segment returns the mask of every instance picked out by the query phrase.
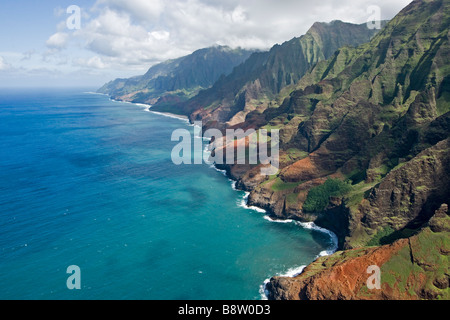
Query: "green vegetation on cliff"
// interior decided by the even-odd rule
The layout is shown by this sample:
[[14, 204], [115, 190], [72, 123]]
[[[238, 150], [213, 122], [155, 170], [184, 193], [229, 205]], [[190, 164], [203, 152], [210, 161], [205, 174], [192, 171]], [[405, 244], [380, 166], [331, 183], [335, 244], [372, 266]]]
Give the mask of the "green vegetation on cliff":
[[[260, 128], [280, 130], [281, 166], [278, 174], [270, 177], [261, 176], [259, 166], [226, 165], [227, 172], [238, 180], [238, 185], [250, 191], [249, 204], [265, 208], [275, 217], [314, 222], [337, 233], [340, 248], [347, 250], [313, 264], [301, 278], [277, 280], [272, 283], [272, 298], [319, 298], [449, 299], [448, 246], [448, 217], [435, 213], [450, 202], [450, 0], [414, 0], [380, 31], [369, 30], [365, 25], [354, 25], [336, 21], [329, 24], [317, 23], [303, 36], [274, 47], [268, 52], [255, 52], [227, 76], [223, 76], [209, 89], [194, 94], [202, 84], [196, 82], [193, 90], [177, 87], [170, 96], [158, 101], [155, 108], [160, 111], [182, 112], [189, 115], [191, 120], [202, 120], [207, 128]], [[385, 275], [382, 293], [374, 294], [363, 288], [360, 275], [368, 267], [360, 261], [370, 263], [379, 262]], [[342, 266], [335, 274], [355, 282], [355, 290], [350, 292], [347, 283], [328, 283], [334, 266]], [[143, 90], [138, 99], [149, 98]], [[356, 273], [345, 265], [362, 269]], [[176, 90], [186, 90], [178, 97]]]
[[[443, 205], [435, 213], [430, 222], [415, 234], [390, 244], [378, 247], [362, 248], [338, 252], [330, 256], [320, 258], [307, 267], [301, 275], [293, 278], [273, 277], [268, 285], [269, 293], [269, 298], [281, 300], [400, 300], [450, 300], [449, 264], [448, 255], [450, 251], [450, 213], [447, 205]], [[380, 289], [368, 289], [367, 282], [370, 276], [367, 272], [368, 267], [374, 265], [380, 267]]]
[[[349, 220], [356, 224], [350, 227], [346, 242], [350, 247], [361, 245], [386, 226], [396, 231], [405, 228], [408, 223], [425, 223], [435, 208], [449, 198], [449, 186], [442, 181], [447, 181], [447, 167], [448, 155], [444, 152], [436, 161], [405, 166], [419, 154], [450, 136], [450, 112], [443, 113], [450, 104], [448, 97], [450, 70], [448, 63], [450, 52], [449, 36], [450, 16], [450, 1], [436, 0], [432, 1], [414, 1], [391, 21], [369, 42], [355, 48], [345, 47], [338, 49], [330, 59], [321, 61], [294, 86], [290, 94], [281, 104], [273, 103], [263, 114], [265, 123], [276, 125], [281, 131], [281, 146], [284, 151], [293, 149], [310, 154], [307, 160], [301, 159], [294, 163], [284, 162], [285, 166], [281, 169], [283, 181], [313, 181], [306, 197], [298, 197], [299, 206], [289, 206], [290, 212], [275, 212], [279, 216], [285, 215], [303, 217], [302, 211], [306, 212], [323, 211], [327, 206], [325, 189], [318, 180], [331, 175], [344, 177], [352, 181], [354, 185], [346, 201]], [[395, 176], [390, 173], [401, 169], [403, 173], [399, 184], [387, 182]], [[374, 203], [375, 195], [379, 197], [384, 193], [377, 191], [385, 187], [387, 193], [384, 202]], [[413, 190], [405, 189], [406, 178], [415, 181]], [[420, 176], [413, 173], [421, 171], [421, 167], [428, 167]], [[442, 179], [437, 182], [438, 174]], [[280, 208], [274, 205], [274, 211]], [[295, 125], [290, 125], [295, 118]]]
[[303, 211], [312, 213], [324, 212], [329, 203], [331, 197], [342, 197], [346, 195], [351, 190], [351, 186], [347, 183], [338, 179], [328, 179], [324, 184], [313, 188], [309, 191], [308, 196], [303, 206]]
[[[295, 88], [283, 102], [265, 111], [265, 121], [269, 123], [275, 119], [279, 123], [298, 115], [303, 116], [297, 130], [289, 129], [290, 135], [282, 135], [283, 149], [295, 148], [309, 153], [308, 161], [300, 160], [281, 169], [284, 179], [292, 182], [301, 178], [305, 187], [310, 180], [310, 189], [302, 190], [306, 196], [297, 196], [298, 208], [292, 205], [282, 213], [274, 203], [272, 207], [278, 216], [295, 216], [301, 220], [315, 220], [320, 225], [336, 231], [342, 249], [357, 249], [338, 253], [311, 266], [303, 276], [293, 280], [274, 281], [271, 287], [273, 298], [356, 299], [449, 299], [448, 254], [449, 250], [448, 205], [450, 198], [450, 98], [449, 92], [450, 64], [450, 0], [416, 0], [411, 3], [368, 43], [355, 48], [341, 48], [328, 60], [320, 62], [298, 82]], [[373, 262], [382, 252], [385, 256], [382, 264], [382, 290], [377, 293], [369, 290], [360, 282], [351, 293], [338, 282], [330, 285], [317, 279], [328, 279], [337, 265], [343, 270], [345, 279], [352, 277], [350, 267], [367, 268], [364, 261]], [[323, 183], [324, 174], [352, 180], [351, 190], [339, 200], [329, 198]], [[325, 211], [313, 217], [307, 212]]]
[[[305, 35], [295, 38], [280, 45], [276, 45], [268, 52], [254, 53], [246, 62], [239, 66], [228, 76], [221, 79], [210, 89], [206, 90], [180, 106], [183, 110], [194, 113], [195, 117], [202, 119], [207, 126], [209, 122], [216, 122], [215, 127], [227, 123], [231, 125], [238, 125], [251, 118], [253, 114], [261, 113], [278, 100], [277, 95], [284, 96], [283, 89], [296, 84], [317, 62], [328, 59], [337, 49], [345, 45], [356, 46], [369, 41], [379, 30], [369, 30], [365, 24], [358, 25], [336, 21], [329, 23], [315, 23]], [[197, 112], [201, 106], [202, 110]]]
[[214, 47], [198, 50], [187, 56], [161, 63], [151, 67], [145, 75], [135, 77], [128, 79], [117, 79], [106, 84], [97, 91], [109, 95], [113, 98], [127, 101], [153, 104], [159, 101], [163, 106], [164, 104], [171, 105], [184, 101], [196, 95], [200, 90], [209, 88], [222, 76], [229, 74], [235, 67], [245, 61], [253, 51], [241, 49], [233, 49], [223, 46]]

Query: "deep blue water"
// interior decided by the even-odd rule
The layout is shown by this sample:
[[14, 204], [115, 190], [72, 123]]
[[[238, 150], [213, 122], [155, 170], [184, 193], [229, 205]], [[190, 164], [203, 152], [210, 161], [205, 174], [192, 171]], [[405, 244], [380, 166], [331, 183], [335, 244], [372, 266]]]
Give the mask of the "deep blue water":
[[[312, 262], [319, 253], [332, 245], [329, 235], [313, 230], [304, 229], [293, 223], [274, 223], [263, 219], [264, 214], [239, 206], [245, 193], [232, 189], [229, 180], [208, 165], [176, 166], [171, 162], [171, 150], [177, 143], [170, 140], [174, 129], [194, 129], [183, 121], [147, 112], [140, 106], [110, 101], [106, 96], [83, 93], [88, 90], [47, 90], [0, 90], [0, 299], [261, 299], [260, 286], [269, 277]], [[81, 290], [68, 290], [66, 269], [70, 264], [81, 267]]]

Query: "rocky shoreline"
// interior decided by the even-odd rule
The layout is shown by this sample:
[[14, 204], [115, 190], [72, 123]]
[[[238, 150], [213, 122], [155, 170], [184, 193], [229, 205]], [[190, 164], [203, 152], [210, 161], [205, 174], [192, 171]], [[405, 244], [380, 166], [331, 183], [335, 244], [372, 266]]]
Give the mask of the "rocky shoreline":
[[[332, 255], [339, 250], [339, 245], [338, 238], [334, 232], [324, 227], [313, 222], [302, 219], [298, 216], [281, 216], [277, 215], [271, 210], [271, 206], [268, 203], [262, 206], [260, 202], [254, 202], [250, 200], [251, 191], [246, 187], [242, 178], [231, 173], [233, 166], [227, 165], [221, 165], [213, 164], [216, 170], [223, 172], [227, 178], [234, 182], [234, 189], [241, 191], [247, 192], [248, 196], [247, 195], [246, 206], [249, 208], [258, 208], [266, 213], [266, 219], [273, 222], [284, 223], [288, 222], [297, 223], [299, 227], [313, 229], [328, 234], [334, 246], [325, 251], [318, 253], [316, 260], [317, 259]], [[274, 300], [272, 280], [280, 277], [274, 277], [266, 280], [266, 281], [262, 286], [262, 291], [265, 296], [265, 298]], [[303, 273], [306, 266], [304, 266], [294, 273], [283, 276], [283, 278], [293, 279], [299, 276]]]
[[[276, 276], [267, 281], [264, 288], [268, 298], [273, 300], [322, 299], [417, 299], [436, 298], [441, 291], [448, 292], [448, 276], [441, 270], [438, 278], [430, 280], [438, 284], [434, 290], [424, 287], [426, 283], [418, 287], [412, 287], [409, 295], [399, 294], [400, 289], [385, 286], [383, 291], [369, 292], [364, 291], [366, 275], [363, 268], [373, 264], [385, 265], [398, 258], [398, 253], [406, 248], [411, 242], [416, 242], [422, 239], [417, 233], [423, 234], [421, 225], [430, 220], [431, 225], [437, 218], [432, 218], [440, 215], [441, 226], [440, 233], [448, 239], [448, 206], [440, 201], [449, 199], [450, 181], [450, 137], [423, 151], [391, 172], [379, 183], [368, 189], [370, 193], [358, 202], [350, 205], [347, 197], [332, 197], [325, 211], [317, 214], [303, 212], [301, 205], [307, 197], [299, 197], [295, 207], [287, 205], [287, 195], [291, 194], [292, 190], [274, 190], [269, 177], [259, 175], [261, 166], [231, 165], [214, 165], [217, 170], [224, 171], [227, 177], [235, 182], [235, 189], [249, 193], [247, 206], [263, 209], [272, 220], [290, 220], [302, 223], [312, 223], [335, 234], [338, 239], [337, 252], [326, 257], [320, 257], [295, 277], [282, 277]], [[381, 232], [380, 226], [388, 225], [398, 232], [392, 243], [382, 246], [367, 246], [368, 241]], [[318, 177], [296, 186], [293, 193], [306, 194], [314, 187], [323, 184], [327, 178]], [[450, 248], [443, 246], [432, 247], [435, 254], [447, 257]], [[409, 236], [404, 233], [414, 229], [419, 231]], [[428, 270], [440, 269], [437, 264]], [[190, 121], [182, 117], [175, 117], [184, 121]], [[171, 114], [159, 113], [172, 118]], [[423, 256], [420, 263], [426, 263]], [[437, 123], [444, 121], [438, 117]], [[420, 277], [416, 273], [409, 276]], [[356, 282], [348, 281], [354, 277]], [[330, 277], [336, 280], [330, 282]]]
[[[449, 238], [450, 224], [448, 205], [440, 201], [449, 200], [450, 180], [450, 137], [425, 150], [409, 161], [389, 173], [370, 193], [368, 199], [362, 199], [357, 205], [350, 208], [344, 197], [332, 199], [325, 212], [318, 214], [303, 214], [301, 210], [295, 211], [286, 210], [284, 194], [257, 188], [262, 182], [253, 183], [260, 178], [249, 178], [248, 171], [231, 166], [220, 166], [219, 168], [226, 171], [228, 176], [236, 181], [236, 186], [250, 194], [248, 205], [262, 208], [274, 219], [294, 220], [300, 222], [313, 222], [318, 226], [335, 232], [339, 239], [339, 251], [328, 257], [321, 257], [305, 269], [301, 274], [294, 277], [273, 277], [267, 284], [268, 298], [276, 300], [321, 299], [435, 299], [440, 295], [446, 296], [449, 288], [448, 263], [449, 247], [447, 243]], [[368, 280], [366, 270], [371, 265], [383, 266], [398, 263], [400, 251], [408, 249], [411, 243], [416, 243], [418, 253], [410, 253], [420, 260], [411, 262], [411, 270], [405, 270], [405, 274], [390, 269], [383, 271], [394, 277], [417, 277], [426, 276], [428, 280], [419, 281], [414, 284], [403, 284], [411, 291], [407, 294], [403, 294], [403, 288], [386, 286], [380, 291], [367, 292], [364, 279]], [[384, 241], [391, 243], [383, 246], [366, 245], [369, 240], [377, 236], [377, 225], [387, 224], [397, 231], [386, 235]], [[438, 263], [427, 263], [428, 254], [444, 259]], [[421, 250], [427, 241], [428, 253]], [[348, 279], [356, 279], [354, 283]], [[402, 208], [407, 203], [407, 209]], [[413, 270], [417, 267], [423, 270]], [[428, 287], [431, 281], [432, 287]]]
[[[386, 286], [380, 291], [366, 292], [367, 267], [371, 265], [385, 266], [399, 259], [399, 252], [409, 249], [412, 243], [416, 243], [419, 253], [413, 255], [420, 257], [420, 242], [429, 238], [430, 229], [433, 236], [439, 239], [447, 239], [450, 229], [448, 204], [436, 205], [432, 214], [422, 211], [428, 199], [449, 199], [448, 192], [450, 188], [450, 139], [446, 139], [421, 153], [386, 176], [382, 183], [372, 190], [368, 201], [361, 201], [356, 210], [349, 208], [344, 197], [331, 199], [330, 203], [325, 212], [317, 214], [303, 213], [301, 209], [295, 211], [286, 207], [285, 193], [269, 192], [259, 187], [266, 178], [252, 173], [260, 171], [260, 166], [226, 165], [214, 165], [215, 169], [224, 173], [228, 179], [234, 181], [235, 189], [248, 193], [247, 206], [262, 209], [272, 221], [289, 221], [301, 223], [312, 223], [324, 231], [336, 234], [337, 242], [336, 248], [324, 255], [320, 256], [298, 274], [286, 276], [275, 276], [265, 282], [263, 290], [269, 300], [308, 300], [365, 299], [372, 300], [389, 299], [436, 299], [439, 292], [448, 290], [448, 278], [438, 265], [430, 265], [423, 271], [411, 271], [410, 276], [418, 277], [425, 272], [441, 274], [425, 283], [419, 281], [416, 286], [404, 284], [411, 289], [409, 294], [402, 294], [403, 290]], [[397, 235], [399, 239], [383, 246], [368, 247], [360, 244], [362, 235], [361, 226], [366, 225], [368, 237], [373, 237], [378, 221], [385, 223], [386, 219], [392, 219], [391, 225], [400, 230], [420, 225], [429, 220], [425, 227], [408, 237], [402, 234]], [[443, 241], [441, 248], [439, 244], [431, 248], [434, 254], [447, 257], [449, 249]], [[409, 199], [412, 195], [415, 203], [400, 215], [398, 211], [405, 202], [396, 199]], [[411, 262], [411, 269], [426, 263], [426, 255], [422, 253], [421, 260]], [[425, 285], [430, 281], [438, 285], [438, 291], [429, 289]], [[316, 184], [311, 183], [301, 187], [308, 190]], [[361, 225], [353, 221], [367, 221]], [[412, 189], [417, 191], [411, 195]], [[391, 194], [396, 194], [394, 200]], [[433, 234], [439, 232], [438, 237]], [[361, 215], [369, 217], [364, 219]], [[323, 183], [322, 179], [317, 184]]]
[[[317, 260], [305, 269], [302, 274], [293, 278], [275, 277], [271, 279], [267, 286], [269, 298], [273, 300], [416, 300], [427, 299], [434, 300], [439, 298], [448, 299], [448, 294], [444, 293], [449, 289], [448, 268], [448, 262], [449, 248], [446, 244], [450, 230], [450, 212], [447, 204], [441, 206], [427, 225], [417, 234], [409, 238], [398, 240], [391, 244], [379, 247], [372, 247], [341, 251], [329, 257], [321, 258]], [[368, 275], [367, 268], [372, 265], [381, 266], [381, 277], [385, 278], [380, 289], [370, 290], [367, 286]], [[442, 258], [430, 260], [432, 256]], [[433, 242], [434, 246], [428, 246], [429, 242]]]
[[[230, 74], [188, 101], [176, 104], [177, 110], [189, 116], [191, 122], [202, 121], [205, 128], [212, 128], [224, 131], [228, 129], [277, 129], [280, 134], [280, 165], [278, 173], [271, 176], [262, 176], [260, 165], [227, 165], [218, 167], [236, 182], [236, 187], [249, 193], [248, 205], [263, 208], [272, 218], [313, 223], [337, 234], [339, 252], [315, 262], [296, 279], [273, 279], [269, 285], [271, 299], [450, 299], [448, 208], [450, 200], [450, 76], [447, 58], [450, 54], [450, 2], [439, 0], [414, 0], [378, 32], [368, 35], [366, 26], [354, 26], [343, 23], [316, 24], [303, 36], [274, 47], [268, 53], [254, 54]], [[367, 290], [362, 280], [366, 275], [363, 267], [368, 263], [378, 263], [383, 273], [382, 281], [383, 293]], [[362, 37], [352, 45], [347, 36], [339, 39], [336, 50], [324, 55], [331, 38], [355, 33]], [[304, 56], [304, 52], [315, 52], [319, 54]], [[338, 282], [326, 281], [330, 276]], [[410, 266], [402, 270], [401, 265]]]
[[[296, 216], [290, 217], [281, 217], [276, 215], [271, 211], [270, 206], [263, 206], [267, 208], [260, 207], [260, 204], [251, 202], [248, 196], [246, 196], [246, 206], [248, 209], [257, 210], [266, 214], [266, 218], [269, 219], [273, 222], [298, 222], [299, 227], [313, 229], [325, 233], [329, 235], [334, 245], [327, 250], [319, 253], [318, 252], [317, 259], [334, 254], [338, 249], [338, 243], [337, 238], [334, 232], [312, 222], [308, 221], [303, 221]], [[249, 196], [250, 194], [249, 190], [245, 188], [242, 178], [231, 174], [231, 170], [232, 166], [226, 165], [222, 165], [212, 164], [216, 170], [224, 173], [225, 177], [234, 182], [233, 190], [247, 192]], [[129, 102], [126, 101], [114, 100], [110, 97], [112, 101], [128, 103], [138, 106], [145, 106], [147, 112], [150, 112], [168, 117], [177, 119], [188, 122], [192, 125], [193, 123], [186, 117], [164, 112], [157, 112], [151, 111], [151, 106], [146, 104]], [[262, 286], [262, 291], [267, 298], [271, 298], [270, 284], [273, 278], [269, 278]], [[287, 276], [291, 278], [297, 276], [303, 272], [303, 266], [301, 271]]]

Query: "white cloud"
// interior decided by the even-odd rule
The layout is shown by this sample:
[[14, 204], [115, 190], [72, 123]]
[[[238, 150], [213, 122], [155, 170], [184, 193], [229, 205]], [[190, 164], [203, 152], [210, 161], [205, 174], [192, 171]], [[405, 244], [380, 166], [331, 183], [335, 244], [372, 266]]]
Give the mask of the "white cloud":
[[57, 6], [59, 7], [54, 8], [53, 12], [55, 17], [61, 17], [65, 15], [66, 13], [66, 9], [61, 7], [62, 6]]
[[88, 22], [85, 27], [74, 33], [74, 37], [84, 40], [85, 47], [95, 54], [102, 56], [109, 65], [140, 65], [152, 63], [176, 57], [185, 54], [189, 54], [188, 50], [180, 50], [172, 40], [170, 31], [159, 29], [150, 30], [141, 25], [133, 23], [131, 15], [126, 12], [118, 12], [108, 7], [103, 9], [96, 18]]
[[92, 69], [92, 68], [97, 69], [105, 69], [109, 67], [109, 66], [103, 59], [98, 56], [93, 56], [95, 57], [87, 58], [81, 58], [75, 59], [74, 64], [80, 67]]
[[[202, 0], [97, 0], [91, 8], [82, 8], [82, 29], [73, 31], [67, 30], [65, 21], [60, 21], [54, 34], [45, 42], [49, 50], [45, 56], [46, 61], [66, 61], [74, 67], [78, 67], [102, 70], [136, 70], [136, 74], [143, 72], [152, 64], [188, 54], [195, 50], [217, 44], [248, 48], [266, 49], [305, 33], [315, 21], [329, 22], [336, 19], [356, 23], [365, 23], [368, 17], [367, 8], [374, 4], [374, 0], [323, 0], [319, 1], [301, 0], [224, 0], [220, 1]], [[375, 2], [381, 9], [382, 19], [391, 18], [412, 0], [379, 0]], [[65, 19], [62, 9], [55, 9], [55, 14]], [[69, 57], [51, 57], [64, 54]]]
[[46, 41], [47, 48], [48, 47], [51, 49], [58, 49], [58, 50], [66, 48], [69, 37], [70, 36], [66, 33], [62, 32], [58, 32], [54, 34]]
[[6, 61], [1, 55], [0, 58], [0, 71], [4, 71], [10, 69], [11, 67], [12, 66], [8, 63]]
[[[201, 48], [217, 44], [248, 48], [267, 49], [274, 45], [304, 34], [315, 21], [329, 21], [338, 19], [356, 23], [365, 23], [368, 16], [367, 7], [373, 4], [373, 0], [344, 0], [340, 1], [328, 0], [317, 1], [293, 0], [276, 1], [268, 0], [224, 0], [219, 2], [210, 0], [173, 0], [169, 1], [157, 0], [98, 0], [92, 10], [96, 14], [79, 34], [86, 39], [87, 48], [96, 54], [106, 56], [119, 62], [132, 65], [174, 58]], [[382, 10], [383, 18], [391, 18], [401, 9], [408, 4], [411, 0], [379, 0], [378, 4]]]
[[156, 0], [98, 0], [94, 7], [94, 8], [98, 8], [107, 7], [113, 10], [130, 14], [132, 18], [141, 23], [145, 22], [148, 23], [152, 23], [152, 21], [156, 20], [163, 14], [166, 7], [166, 3], [170, 1]]
[[242, 8], [244, 7], [238, 6], [237, 6], [234, 10], [231, 15], [232, 21], [237, 23], [241, 23], [247, 20], [247, 15], [245, 9]]
[[163, 31], [155, 31], [148, 33], [156, 40], [168, 40], [170, 37], [170, 32], [162, 30]]

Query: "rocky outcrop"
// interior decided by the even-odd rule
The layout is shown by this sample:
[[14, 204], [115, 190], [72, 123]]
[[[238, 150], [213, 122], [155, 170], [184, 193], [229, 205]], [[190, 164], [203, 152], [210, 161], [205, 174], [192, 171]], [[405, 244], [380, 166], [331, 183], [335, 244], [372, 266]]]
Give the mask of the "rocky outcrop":
[[[278, 300], [393, 300], [450, 299], [449, 279], [450, 280], [449, 266], [450, 242], [449, 244], [450, 221], [448, 205], [444, 204], [437, 211], [428, 226], [412, 237], [396, 241], [392, 244], [379, 247], [356, 249], [340, 252], [328, 257], [324, 257], [317, 260], [305, 269], [301, 275], [293, 278], [276, 277], [271, 279], [266, 289], [269, 293], [269, 299]], [[378, 266], [381, 271], [381, 289], [369, 288], [367, 284], [371, 275], [368, 271], [370, 266]]]
[[[402, 240], [391, 245], [379, 248], [357, 249], [351, 251], [341, 252], [329, 257], [319, 259], [315, 262], [306, 268], [300, 276], [293, 278], [287, 278], [277, 277], [272, 279], [267, 287], [269, 294], [269, 299], [276, 300], [352, 300], [362, 298], [357, 295], [366, 284], [368, 278], [367, 269], [373, 265], [381, 266], [385, 264], [392, 255], [396, 254], [403, 248], [408, 247], [408, 240]], [[377, 291], [370, 297], [373, 299], [379, 299], [383, 298], [382, 291]]]

